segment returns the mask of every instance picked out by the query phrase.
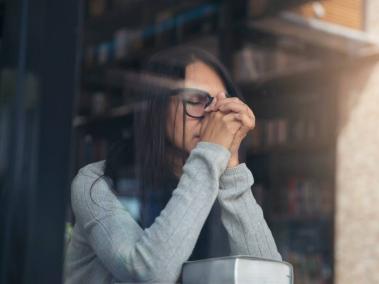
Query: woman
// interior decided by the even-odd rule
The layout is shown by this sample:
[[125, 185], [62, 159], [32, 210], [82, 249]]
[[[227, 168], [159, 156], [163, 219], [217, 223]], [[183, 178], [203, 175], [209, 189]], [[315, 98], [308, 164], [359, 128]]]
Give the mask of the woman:
[[[227, 73], [218, 60], [204, 51], [194, 48], [175, 48], [153, 56], [143, 69], [142, 78], [144, 90], [144, 107], [137, 120], [137, 153], [138, 171], [145, 203], [144, 218], [139, 224], [120, 203], [114, 186], [118, 171], [125, 162], [128, 149], [122, 148], [114, 149], [106, 160], [89, 165], [81, 169], [72, 184], [72, 206], [76, 221], [66, 255], [66, 283], [98, 283], [135, 282], [174, 283], [178, 281], [183, 263], [190, 258], [209, 257], [213, 255], [200, 254], [207, 248], [201, 245], [204, 224], [213, 225], [213, 221], [207, 222], [217, 203], [221, 214], [221, 220], [231, 255], [248, 255], [279, 260], [281, 259], [270, 231], [263, 217], [262, 211], [255, 201], [251, 191], [253, 176], [244, 163], [240, 163], [238, 153], [242, 140], [255, 125], [254, 113], [242, 100]], [[161, 205], [155, 211], [150, 209], [157, 204]], [[160, 196], [161, 200], [152, 200], [152, 196]], [[209, 241], [206, 246], [213, 245]]]

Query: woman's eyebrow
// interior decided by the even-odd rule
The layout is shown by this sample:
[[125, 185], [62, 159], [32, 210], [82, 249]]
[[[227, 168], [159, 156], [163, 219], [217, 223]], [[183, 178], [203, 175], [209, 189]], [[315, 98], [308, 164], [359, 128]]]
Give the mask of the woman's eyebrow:
[[185, 81], [184, 87], [189, 88], [204, 90], [208, 92], [211, 90], [212, 90], [212, 86], [205, 84], [198, 83], [188, 80], [190, 81]]
[[184, 85], [184, 88], [195, 89], [201, 90], [208, 93], [213, 97], [222, 92], [227, 93], [227, 92], [224, 86], [218, 86], [223, 89], [219, 89], [212, 86], [204, 84], [195, 83], [191, 81], [187, 81]]

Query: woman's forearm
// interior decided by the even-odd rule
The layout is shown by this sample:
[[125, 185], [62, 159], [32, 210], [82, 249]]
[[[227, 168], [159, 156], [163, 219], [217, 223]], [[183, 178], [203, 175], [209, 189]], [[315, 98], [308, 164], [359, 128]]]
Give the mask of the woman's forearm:
[[241, 164], [236, 167], [226, 170], [220, 180], [220, 190], [218, 196], [218, 200], [221, 207], [221, 218], [227, 232], [230, 244], [232, 255], [248, 255], [270, 259], [281, 260], [281, 257], [278, 251], [271, 232], [267, 225], [261, 208], [256, 202], [251, 191], [251, 187], [254, 182], [253, 176], [245, 164]]
[[127, 211], [123, 210], [118, 200], [103, 182], [93, 187], [92, 192], [92, 198], [89, 194], [89, 187], [92, 180], [87, 178], [83, 175], [76, 179], [73, 185], [73, 208], [78, 223], [84, 230], [91, 246], [107, 268], [118, 281], [155, 281], [169, 283], [174, 283], [180, 274], [182, 265], [188, 258], [192, 252], [203, 225], [217, 196], [220, 176], [224, 172], [231, 154], [227, 149], [217, 145], [205, 142], [201, 142], [192, 152], [185, 165], [179, 183], [167, 205], [149, 228], [142, 230]]

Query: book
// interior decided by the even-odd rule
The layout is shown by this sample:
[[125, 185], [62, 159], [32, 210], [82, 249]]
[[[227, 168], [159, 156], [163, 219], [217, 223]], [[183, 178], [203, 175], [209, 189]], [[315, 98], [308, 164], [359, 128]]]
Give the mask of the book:
[[184, 263], [182, 271], [182, 284], [211, 284], [215, 283], [222, 284], [245, 284], [249, 283], [258, 284], [293, 284], [293, 269], [292, 265], [286, 262], [253, 257], [249, 256], [239, 255], [237, 256], [231, 256], [193, 261], [188, 261]]

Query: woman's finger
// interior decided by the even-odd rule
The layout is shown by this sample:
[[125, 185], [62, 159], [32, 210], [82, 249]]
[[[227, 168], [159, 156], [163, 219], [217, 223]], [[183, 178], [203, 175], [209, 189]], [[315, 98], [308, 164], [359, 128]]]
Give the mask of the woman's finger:
[[224, 105], [232, 103], [237, 104], [239, 104], [245, 106], [246, 110], [250, 117], [254, 118], [255, 116], [253, 112], [248, 105], [243, 102], [238, 98], [236, 97], [231, 98], [219, 99], [215, 105], [213, 105], [214, 112], [215, 111], [220, 110], [220, 108]]
[[225, 99], [226, 97], [226, 96], [225, 92], [222, 92], [218, 93], [215, 97], [214, 95], [212, 103], [209, 106], [205, 108], [205, 111], [208, 112], [217, 110], [216, 106], [219, 101]]
[[250, 118], [254, 118], [254, 114], [246, 104], [233, 102], [228, 102], [230, 103], [225, 103], [220, 106], [218, 110], [219, 110], [224, 113], [233, 112], [242, 113], [246, 113]]
[[214, 106], [215, 109], [213, 110], [217, 110], [221, 107], [220, 106], [224, 104], [233, 102], [236, 103], [244, 104], [239, 98], [235, 97], [228, 98], [224, 97], [225, 98], [218, 97], [218, 101], [217, 102]]
[[242, 122], [237, 113], [233, 113], [231, 112], [227, 114], [224, 114], [224, 120], [225, 122], [229, 122], [234, 121], [242, 126]]
[[231, 113], [225, 114], [224, 117], [224, 121], [225, 121], [232, 124], [234, 128], [235, 127], [236, 127], [240, 130], [237, 132], [241, 132], [241, 136], [246, 136], [246, 132], [247, 133], [254, 128], [255, 124], [255, 120], [253, 120], [245, 114], [233, 113], [232, 111]]
[[216, 94], [215, 98], [217, 98], [217, 102], [222, 101], [220, 100], [226, 99], [226, 93], [224, 92], [218, 92], [220, 93]]
[[250, 118], [248, 115], [239, 113], [235, 115], [236, 119], [240, 121], [247, 132], [251, 130], [255, 127], [255, 119]]

